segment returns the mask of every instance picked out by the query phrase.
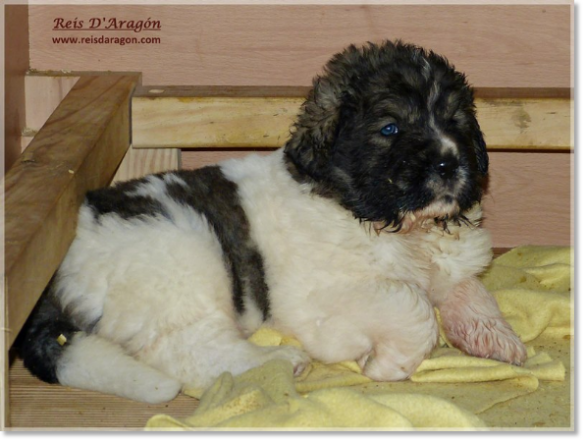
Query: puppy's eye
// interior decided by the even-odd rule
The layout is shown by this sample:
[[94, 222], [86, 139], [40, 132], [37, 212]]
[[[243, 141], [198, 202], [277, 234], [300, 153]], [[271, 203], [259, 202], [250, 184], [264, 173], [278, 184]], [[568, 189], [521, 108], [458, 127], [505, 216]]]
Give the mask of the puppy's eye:
[[399, 130], [397, 124], [393, 123], [392, 123], [383, 127], [380, 132], [383, 136], [389, 136], [398, 134]]

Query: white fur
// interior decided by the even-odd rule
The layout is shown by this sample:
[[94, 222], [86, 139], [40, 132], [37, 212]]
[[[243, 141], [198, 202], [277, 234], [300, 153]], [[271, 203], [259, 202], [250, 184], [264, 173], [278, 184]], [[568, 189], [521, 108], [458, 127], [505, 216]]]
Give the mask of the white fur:
[[[313, 195], [307, 186], [296, 183], [285, 169], [282, 149], [267, 157], [253, 156], [220, 164], [224, 175], [238, 185], [239, 195], [250, 224], [252, 238], [264, 259], [266, 281], [270, 291], [271, 319], [269, 325], [298, 338], [310, 356], [325, 362], [359, 360], [368, 376], [381, 380], [406, 379], [436, 344], [438, 332], [433, 305], [441, 305], [458, 283], [479, 273], [492, 257], [489, 235], [479, 228], [450, 226], [451, 235], [437, 229], [415, 229], [407, 234], [377, 234], [366, 224], [362, 224], [332, 200]], [[129, 393], [127, 383], [114, 381], [115, 373], [122, 373], [121, 380], [130, 377], [128, 359], [114, 358], [96, 365], [94, 372], [110, 370], [114, 375], [79, 375], [75, 368], [90, 350], [67, 350], [67, 359], [60, 372], [68, 384], [152, 401], [154, 385], [162, 384], [147, 365], [184, 384], [206, 387], [224, 370], [237, 374], [273, 358], [289, 359], [298, 373], [309, 360], [304, 353], [292, 347], [260, 348], [243, 339], [263, 324], [260, 312], [248, 302], [247, 313], [238, 319], [232, 304], [230, 278], [224, 266], [221, 247], [205, 217], [165, 196], [165, 183], [182, 183], [177, 175], [168, 174], [163, 178], [151, 177], [135, 193], [157, 198], [173, 219], [125, 220], [115, 215], [104, 215], [98, 225], [87, 206], [81, 209], [77, 236], [61, 268], [57, 289], [62, 302], [90, 324], [100, 318], [94, 332], [118, 346], [120, 350], [140, 361], [138, 377], [145, 380]], [[477, 207], [470, 217], [477, 220], [482, 214]], [[165, 388], [169, 396], [173, 388]]]
[[100, 391], [104, 393], [114, 394], [143, 402], [156, 403], [167, 401], [175, 397], [181, 389], [181, 383], [146, 365], [125, 354], [120, 347], [98, 336], [90, 335], [80, 332], [75, 336], [60, 360], [57, 369], [57, 377], [62, 385]]
[[458, 156], [458, 151], [456, 143], [453, 140], [442, 133], [440, 133], [440, 137], [439, 138], [441, 143], [441, 147], [440, 151], [441, 155], [445, 155], [449, 153], [454, 154], [452, 155]]

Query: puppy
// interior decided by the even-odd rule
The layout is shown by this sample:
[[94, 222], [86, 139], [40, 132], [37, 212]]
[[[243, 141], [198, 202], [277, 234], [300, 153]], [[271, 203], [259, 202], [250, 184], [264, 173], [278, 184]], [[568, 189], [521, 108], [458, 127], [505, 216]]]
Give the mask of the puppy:
[[[524, 346], [503, 318], [494, 300], [476, 277], [492, 260], [490, 237], [480, 226], [482, 186], [488, 171], [488, 154], [475, 114], [473, 94], [464, 77], [439, 55], [399, 42], [378, 45], [352, 46], [333, 57], [316, 79], [285, 146], [266, 157], [252, 156], [193, 171], [166, 172], [90, 192], [80, 209], [76, 239], [22, 334], [22, 355], [26, 366], [43, 381], [104, 392], [151, 403], [171, 400], [184, 385], [205, 388], [222, 372], [241, 373], [274, 358], [289, 360], [298, 375], [312, 358], [328, 363], [355, 359], [373, 381], [406, 380], [437, 344], [438, 326], [434, 308], [438, 308], [448, 339], [469, 354], [519, 364], [527, 358]], [[289, 346], [258, 347], [245, 339], [264, 324], [302, 341], [304, 351]]]

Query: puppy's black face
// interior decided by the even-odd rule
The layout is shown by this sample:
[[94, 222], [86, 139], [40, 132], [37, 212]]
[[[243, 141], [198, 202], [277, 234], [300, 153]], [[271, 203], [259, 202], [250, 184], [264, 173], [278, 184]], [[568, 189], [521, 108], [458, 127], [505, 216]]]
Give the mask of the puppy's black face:
[[410, 45], [387, 43], [381, 46], [372, 45], [360, 49], [352, 47], [334, 57], [326, 67], [326, 74], [315, 80], [313, 89], [296, 124], [296, 129], [285, 150], [295, 177], [313, 182], [316, 192], [336, 199], [359, 219], [373, 221], [381, 228], [385, 226], [398, 230], [412, 220], [434, 219], [440, 221], [455, 219], [481, 199], [481, 185], [488, 168], [488, 159], [484, 141], [476, 119], [472, 92], [463, 75], [457, 72], [441, 57]]

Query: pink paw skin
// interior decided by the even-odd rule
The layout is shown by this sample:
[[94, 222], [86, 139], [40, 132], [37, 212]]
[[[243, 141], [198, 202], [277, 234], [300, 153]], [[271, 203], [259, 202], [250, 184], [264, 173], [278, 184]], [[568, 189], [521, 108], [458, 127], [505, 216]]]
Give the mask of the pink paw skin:
[[450, 328], [446, 328], [445, 332], [450, 342], [456, 347], [473, 356], [492, 359], [520, 366], [525, 362], [527, 355], [525, 346], [506, 321], [502, 319], [492, 319], [483, 320], [475, 319], [465, 323], [460, 323]]
[[439, 308], [444, 329], [447, 337], [454, 346], [473, 356], [492, 359], [520, 366], [524, 363], [527, 357], [526, 347], [503, 317], [494, 298], [477, 279], [473, 278], [464, 281], [455, 287]]

